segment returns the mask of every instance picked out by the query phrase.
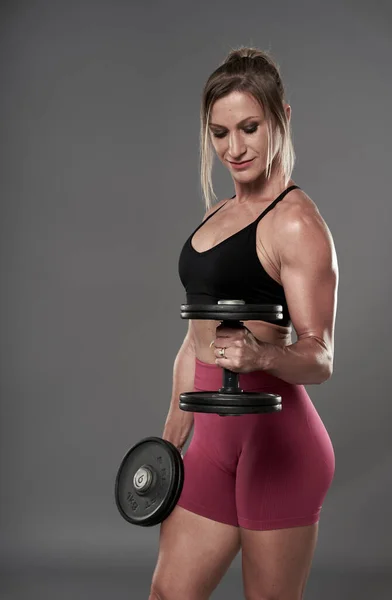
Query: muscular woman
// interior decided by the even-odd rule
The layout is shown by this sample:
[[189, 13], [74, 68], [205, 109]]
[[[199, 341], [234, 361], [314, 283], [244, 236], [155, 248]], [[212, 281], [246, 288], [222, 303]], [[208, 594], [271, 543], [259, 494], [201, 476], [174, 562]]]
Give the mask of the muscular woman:
[[[159, 554], [151, 585], [150, 600], [208, 600], [241, 548], [245, 600], [302, 600], [317, 541], [321, 509], [334, 475], [335, 461], [331, 439], [304, 386], [324, 383], [332, 374], [338, 275], [337, 261], [332, 236], [315, 203], [292, 179], [294, 156], [290, 130], [291, 107], [287, 103], [278, 67], [268, 54], [254, 48], [234, 49], [208, 79], [203, 90], [201, 112], [201, 182], [206, 204], [206, 216], [185, 242], [179, 258], [179, 273], [189, 304], [214, 303], [222, 299], [241, 299], [248, 303], [283, 305], [283, 320], [280, 325], [257, 321], [246, 321], [244, 330], [230, 329], [216, 321], [190, 320], [188, 330], [174, 363], [172, 398], [162, 437], [182, 449], [194, 425], [193, 437], [184, 458], [185, 480], [181, 498], [170, 516], [161, 524]], [[282, 395], [282, 412], [221, 417], [215, 414], [183, 412], [179, 408], [180, 392], [220, 389], [222, 382], [222, 366], [239, 373], [240, 387], [245, 390], [270, 392]], [[236, 194], [213, 205], [211, 174], [214, 153], [230, 172]]]

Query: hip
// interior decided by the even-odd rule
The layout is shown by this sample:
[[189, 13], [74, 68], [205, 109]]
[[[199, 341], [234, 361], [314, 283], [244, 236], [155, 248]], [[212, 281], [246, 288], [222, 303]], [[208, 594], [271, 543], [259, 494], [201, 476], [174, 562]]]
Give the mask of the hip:
[[[193, 437], [195, 442], [205, 447], [210, 446], [218, 455], [231, 454], [234, 461], [245, 445], [252, 445], [257, 452], [267, 453], [273, 451], [286, 450], [303, 454], [316, 451], [320, 455], [333, 455], [332, 443], [324, 424], [304, 386], [288, 383], [263, 371], [256, 371], [248, 373], [239, 373], [239, 386], [244, 391], [256, 391], [277, 394], [282, 397], [282, 410], [277, 412], [222, 417], [216, 414], [202, 413], [194, 413], [194, 430]], [[217, 391], [222, 385], [223, 370], [218, 365], [205, 363], [196, 358], [194, 385], [194, 391]]]

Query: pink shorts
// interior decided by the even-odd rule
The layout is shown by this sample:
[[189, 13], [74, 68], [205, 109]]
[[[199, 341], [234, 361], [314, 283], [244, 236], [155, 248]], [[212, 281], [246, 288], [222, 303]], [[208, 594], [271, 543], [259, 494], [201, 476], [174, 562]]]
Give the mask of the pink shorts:
[[[262, 391], [279, 394], [282, 398], [282, 411], [274, 413], [222, 417], [216, 414], [194, 413], [194, 431], [189, 447], [184, 455], [185, 482], [178, 505], [192, 512], [216, 521], [253, 530], [268, 530], [310, 525], [319, 521], [322, 504], [333, 479], [335, 466], [334, 450], [329, 435], [304, 386], [289, 384], [261, 370], [239, 375], [240, 387], [246, 391]], [[204, 363], [196, 359], [194, 391], [217, 391], [222, 385], [222, 369], [217, 365]]]

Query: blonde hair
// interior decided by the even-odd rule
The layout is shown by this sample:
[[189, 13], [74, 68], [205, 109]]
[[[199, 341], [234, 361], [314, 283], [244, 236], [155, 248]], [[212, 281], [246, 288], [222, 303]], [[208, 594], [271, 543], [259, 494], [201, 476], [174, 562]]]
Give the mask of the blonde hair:
[[200, 113], [200, 164], [201, 186], [204, 198], [206, 209], [210, 209], [216, 196], [214, 192], [211, 178], [214, 155], [214, 149], [209, 134], [210, 115], [214, 102], [234, 91], [249, 93], [257, 100], [265, 112], [267, 120], [268, 142], [266, 176], [270, 177], [274, 158], [276, 153], [276, 162], [278, 169], [283, 176], [286, 186], [290, 178], [294, 167], [295, 157], [292, 140], [290, 123], [287, 118], [283, 105], [285, 93], [278, 66], [268, 53], [253, 47], [240, 47], [230, 51], [223, 63], [210, 75], [203, 89]]

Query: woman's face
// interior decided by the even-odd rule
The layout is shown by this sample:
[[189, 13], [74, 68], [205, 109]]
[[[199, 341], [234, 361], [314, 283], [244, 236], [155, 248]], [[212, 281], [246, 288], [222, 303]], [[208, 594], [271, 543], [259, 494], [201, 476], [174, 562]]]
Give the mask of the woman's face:
[[[267, 124], [263, 109], [252, 95], [236, 91], [216, 101], [213, 106], [210, 115], [210, 138], [219, 159], [229, 170], [234, 178], [243, 181], [253, 180], [259, 176], [266, 170], [268, 141]], [[232, 164], [250, 160], [251, 162], [239, 168]], [[286, 110], [290, 111], [288, 104]]]

